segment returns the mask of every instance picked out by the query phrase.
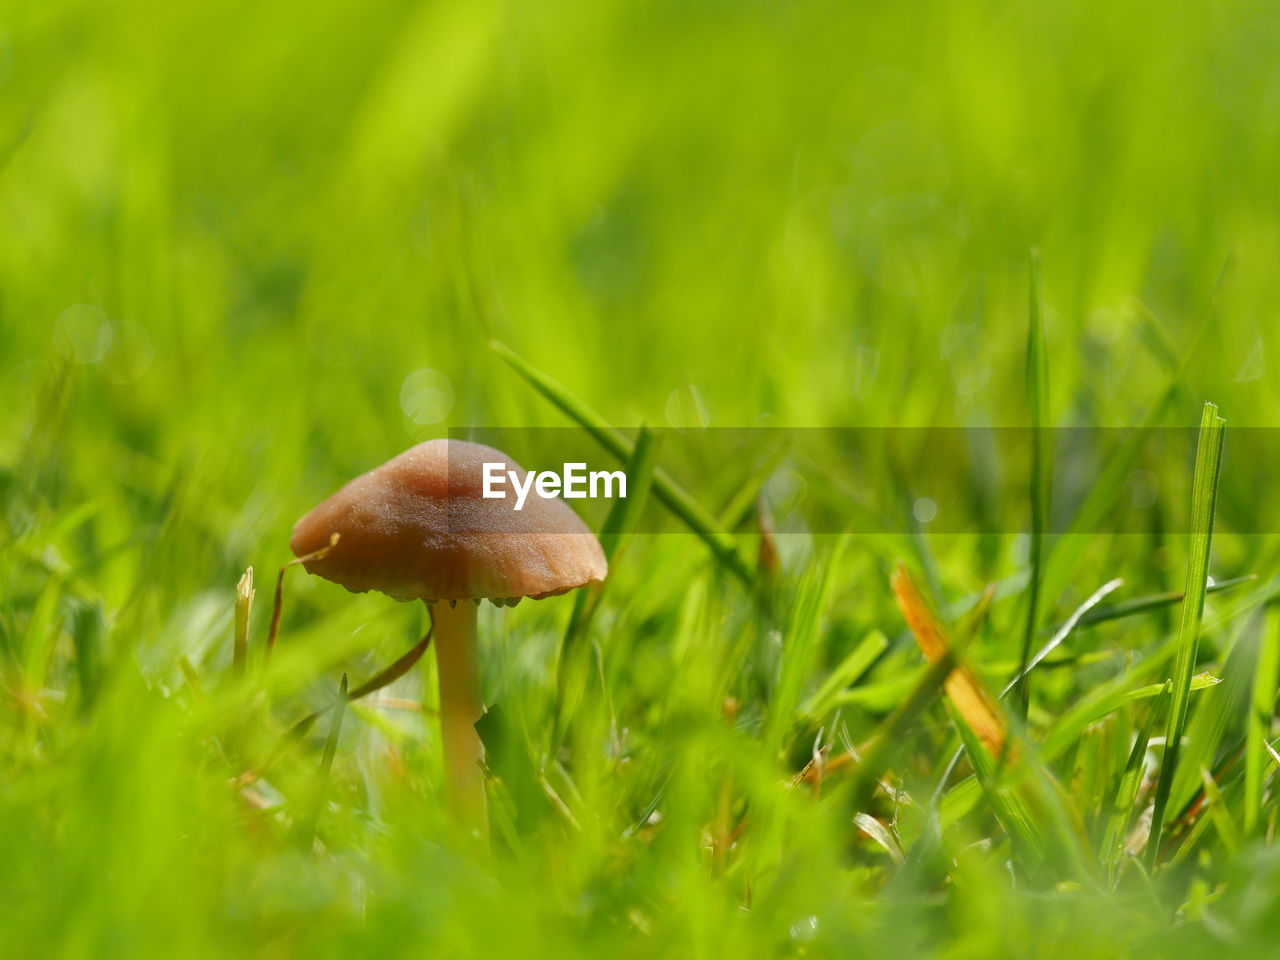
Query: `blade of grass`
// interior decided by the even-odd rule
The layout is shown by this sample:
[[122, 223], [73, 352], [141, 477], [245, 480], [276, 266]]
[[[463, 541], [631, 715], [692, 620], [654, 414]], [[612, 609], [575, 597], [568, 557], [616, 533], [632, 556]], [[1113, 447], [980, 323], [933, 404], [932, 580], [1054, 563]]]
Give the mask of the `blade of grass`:
[[878, 820], [865, 813], [860, 812], [854, 816], [855, 826], [886, 851], [894, 863], [899, 865], [904, 862], [905, 854], [901, 845], [893, 834]]
[[432, 628], [428, 628], [427, 632], [418, 643], [389, 666], [346, 695], [346, 699], [354, 701], [391, 684], [402, 677], [418, 662], [429, 647], [432, 636]]
[[348, 695], [348, 678], [344, 672], [339, 689], [338, 696], [326, 741], [320, 768], [317, 775], [310, 807], [304, 820], [299, 825], [298, 842], [299, 848], [306, 852], [312, 851], [317, 824], [326, 793]]
[[1071, 798], [1046, 765], [1035, 746], [1027, 741], [1016, 718], [1008, 718], [1011, 741], [1018, 749], [1008, 749], [998, 757], [990, 755], [959, 709], [953, 709], [954, 721], [965, 752], [969, 757], [992, 812], [1010, 838], [1022, 864], [1033, 874], [1047, 879], [1046, 868], [1053, 870], [1069, 864], [1076, 881], [1096, 884], [1098, 864], [1080, 815]]
[[1008, 769], [989, 753], [985, 743], [972, 728], [959, 708], [953, 711], [955, 723], [965, 751], [970, 758], [977, 779], [983, 790], [992, 811], [1025, 862], [1038, 865], [1045, 861], [1047, 850], [1046, 839], [1037, 819], [1032, 816], [1026, 805], [1007, 783], [1002, 782], [1002, 774]]
[[[1216, 645], [1216, 652], [1222, 663], [1218, 673], [1222, 682], [1212, 691], [1197, 699], [1194, 711], [1190, 711], [1181, 744], [1180, 769], [1175, 773], [1168, 806], [1170, 820], [1175, 818], [1203, 791], [1198, 771], [1203, 766], [1218, 772], [1216, 759], [1229, 733], [1238, 750], [1238, 758], [1242, 766], [1246, 750], [1245, 732], [1254, 677], [1255, 649], [1249, 641], [1256, 641], [1261, 617], [1238, 620], [1230, 635]], [[1246, 627], [1254, 630], [1246, 635]]]
[[975, 776], [972, 775], [956, 783], [938, 802], [938, 814], [941, 827], [946, 829], [964, 817], [977, 805], [983, 794], [982, 786]]
[[64, 585], [59, 578], [50, 577], [44, 586], [34, 604], [21, 640], [20, 681], [27, 691], [35, 695], [44, 687], [46, 671], [50, 648], [58, 637], [59, 609]]
[[204, 697], [203, 686], [195, 667], [184, 653], [178, 657], [178, 666], [191, 693], [198, 700], [203, 701]]
[[[1158, 675], [1177, 652], [1179, 637], [1172, 636], [1126, 669], [1125, 673], [1094, 687], [1060, 717], [1043, 741], [1040, 752], [1051, 760], [1073, 743], [1086, 725], [1105, 716], [1132, 697], [1154, 695], [1143, 691], [1160, 691], [1159, 683], [1131, 692], [1130, 687], [1134, 681]], [[1203, 629], [1210, 630], [1232, 623], [1248, 612], [1276, 600], [1280, 594], [1275, 583], [1267, 583], [1260, 586], [1224, 609], [1218, 609], [1203, 621]], [[1192, 692], [1214, 685], [1219, 679], [1202, 672], [1192, 678]]]
[[[433, 630], [429, 629], [418, 643], [389, 666], [380, 671], [363, 684], [345, 694], [345, 701], [355, 701], [389, 685], [404, 676], [419, 661], [430, 645]], [[325, 707], [307, 715], [292, 725], [270, 755], [260, 766], [244, 771], [235, 781], [240, 785], [245, 785], [259, 778], [277, 762], [289, 748], [307, 734], [315, 723], [331, 707]], [[184, 675], [188, 672], [184, 666]]]
[[1126, 764], [1114, 794], [1114, 798], [1100, 850], [1100, 857], [1108, 873], [1110, 882], [1114, 885], [1124, 853], [1125, 842], [1141, 782], [1143, 770], [1151, 736], [1158, 718], [1164, 715], [1171, 692], [1171, 684], [1166, 683], [1160, 695], [1135, 739]]
[[[625, 436], [558, 383], [534, 367], [503, 343], [495, 340], [490, 343], [491, 348], [545, 398], [564, 414], [576, 422], [605, 449], [620, 461], [626, 462], [633, 456], [634, 446]], [[657, 468], [653, 478], [653, 491], [658, 500], [705, 542], [720, 562], [744, 584], [751, 585], [755, 579], [732, 537], [720, 530], [716, 519], [664, 471]]]
[[[1131, 475], [1142, 444], [1136, 440], [1120, 447], [1104, 466], [1086, 500], [1072, 520], [1065, 534], [1056, 539], [1048, 557], [1045, 569], [1043, 595], [1057, 596], [1069, 583], [1094, 531], [1104, 529], [1107, 513], [1122, 493]], [[1233, 272], [1234, 255], [1227, 255], [1208, 303], [1183, 347], [1177, 368], [1173, 371], [1158, 398], [1148, 409], [1133, 434], [1137, 438], [1158, 425], [1182, 390], [1190, 368], [1199, 356], [1200, 344], [1216, 320], [1216, 305]]]
[[[1087, 612], [1079, 621], [1079, 626], [1089, 626], [1100, 623], [1133, 616], [1178, 604], [1184, 599], [1184, 593], [1179, 591], [1149, 595], [1096, 608]], [[1213, 594], [1227, 591], [1257, 579], [1256, 573], [1207, 584], [1205, 594]]]
[[[1104, 718], [1127, 703], [1158, 696], [1164, 688], [1163, 682], [1128, 688], [1113, 684], [1101, 689], [1094, 695], [1082, 700], [1065, 713], [1044, 738], [1041, 745], [1042, 756], [1051, 761], [1072, 745], [1088, 725]], [[1211, 688], [1220, 682], [1219, 678], [1203, 671], [1190, 679], [1190, 693]]]
[[985, 624], [997, 592], [997, 585], [992, 583], [985, 588], [975, 604], [967, 611], [961, 619], [955, 621], [955, 638], [963, 646], [967, 647], [976, 637]]
[[885, 719], [857, 766], [850, 790], [851, 815], [865, 809], [877, 784], [896, 756], [913, 724], [934, 702], [956, 664], [955, 652], [948, 650], [942, 657], [932, 663], [904, 700]]
[[763, 739], [771, 754], [781, 748], [783, 738], [795, 718], [797, 704], [806, 678], [810, 675], [821, 639], [820, 623], [831, 581], [831, 571], [837, 567], [847, 539], [842, 537], [827, 561], [811, 567], [800, 586], [784, 638], [778, 680], [771, 693]]
[[332, 533], [326, 546], [310, 554], [292, 559], [283, 564], [278, 571], [273, 598], [273, 605], [263, 663], [265, 665], [274, 649], [278, 635], [282, 616], [283, 604], [284, 579], [288, 569], [315, 559], [323, 559], [339, 542], [340, 534]]
[[249, 623], [255, 591], [253, 585], [253, 567], [249, 566], [238, 582], [235, 601], [233, 653], [233, 675], [238, 678], [243, 676], [247, 659]]
[[104, 639], [107, 633], [107, 620], [101, 601], [90, 603], [81, 603], [75, 608], [72, 619], [72, 637], [75, 653], [75, 664], [80, 694], [79, 710], [83, 713], [88, 713], [94, 705], [104, 671], [103, 658]]
[[1048, 430], [1048, 371], [1044, 329], [1043, 294], [1038, 251], [1032, 250], [1030, 260], [1029, 293], [1029, 321], [1026, 376], [1028, 400], [1031, 417], [1031, 527], [1029, 591], [1021, 654], [1021, 666], [1015, 679], [1015, 712], [1025, 717], [1029, 703], [1029, 685], [1027, 680], [1033, 643], [1038, 629], [1045, 560], [1045, 541], [1051, 498], [1051, 472], [1050, 453], [1046, 441]]
[[1229, 854], [1235, 854], [1241, 844], [1240, 830], [1232, 818], [1219, 786], [1208, 769], [1202, 766], [1200, 770], [1209, 815], [1218, 834]]
[[[971, 669], [966, 665], [956, 668], [946, 679], [946, 693], [992, 757], [1001, 755], [1005, 741], [1005, 728], [993, 699]], [[922, 652], [931, 663], [938, 663], [954, 649], [954, 645], [922, 597], [904, 566], [900, 562], [892, 575], [891, 585], [898, 604]]]
[[1193, 483], [1193, 525], [1188, 562], [1185, 595], [1180, 626], [1165, 750], [1157, 785], [1148, 851], [1148, 862], [1153, 869], [1158, 859], [1163, 822], [1173, 784], [1187, 715], [1191, 682], [1195, 665], [1203, 616], [1211, 544], [1226, 421], [1217, 415], [1217, 406], [1207, 402], [1203, 410]]
[[630, 485], [630, 496], [615, 500], [605, 520], [600, 535], [600, 542], [608, 560], [612, 561], [628, 535], [633, 532], [653, 483], [660, 437], [642, 425], [638, 431], [625, 471]]
[[[600, 542], [610, 564], [635, 526], [651, 488], [659, 443], [657, 435], [641, 426], [625, 468], [630, 484], [628, 497], [614, 501], [602, 527]], [[556, 713], [553, 730], [557, 744], [563, 735], [565, 725], [580, 698], [585, 677], [585, 664], [577, 662], [578, 642], [592, 619], [607, 586], [607, 582], [576, 591], [574, 606], [562, 640], [556, 679], [557, 688]]]
[[888, 640], [880, 630], [871, 630], [831, 672], [819, 687], [800, 707], [800, 713], [812, 718], [820, 717], [834, 705], [834, 699], [844, 690], [852, 685], [865, 673], [888, 646]]
[[742, 483], [720, 512], [720, 523], [723, 530], [730, 531], [738, 531], [747, 523], [756, 511], [765, 486], [789, 452], [789, 444], [779, 443], [762, 459], [758, 466]]
[[1212, 819], [1208, 817], [1197, 816], [1181, 837], [1181, 841], [1167, 860], [1167, 869], [1171, 869], [1183, 863], [1191, 853], [1200, 843], [1212, 824]]
[[1265, 772], [1270, 765], [1267, 756], [1267, 746], [1275, 703], [1280, 662], [1280, 607], [1272, 605], [1266, 611], [1254, 673], [1250, 710], [1247, 721], [1247, 740], [1245, 773], [1244, 828], [1246, 836], [1255, 836], [1261, 819], [1262, 797]]
[[[1064, 622], [1040, 651], [1023, 668], [1023, 672], [1010, 681], [999, 694], [999, 699], [1005, 698], [1014, 687], [1018, 680], [1037, 666], [1066, 639], [1088, 611], [1110, 592], [1122, 584], [1121, 580], [1115, 579], [1105, 584], [1097, 590]], [[944, 789], [964, 751], [963, 745], [956, 750], [944, 771], [935, 789], [935, 797]], [[994, 592], [990, 586], [983, 594], [983, 598], [988, 604]]]
[[1108, 594], [1122, 585], [1123, 581], [1117, 578], [1106, 583], [1087, 598], [1059, 628], [1045, 645], [1024, 665], [1019, 673], [1001, 692], [1000, 697], [1002, 698], [1009, 694], [1020, 681], [1066, 639], [1079, 623], [1085, 614]]

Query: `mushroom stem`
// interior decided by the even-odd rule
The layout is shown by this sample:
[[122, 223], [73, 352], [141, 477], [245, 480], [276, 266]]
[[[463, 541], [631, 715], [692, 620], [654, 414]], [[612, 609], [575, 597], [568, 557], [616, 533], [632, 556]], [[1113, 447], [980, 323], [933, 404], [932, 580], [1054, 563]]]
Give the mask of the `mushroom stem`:
[[483, 769], [484, 746], [474, 726], [484, 712], [480, 694], [476, 637], [477, 604], [467, 600], [455, 602], [439, 601], [428, 606], [434, 627], [447, 801], [451, 810], [463, 823], [483, 833], [487, 819]]

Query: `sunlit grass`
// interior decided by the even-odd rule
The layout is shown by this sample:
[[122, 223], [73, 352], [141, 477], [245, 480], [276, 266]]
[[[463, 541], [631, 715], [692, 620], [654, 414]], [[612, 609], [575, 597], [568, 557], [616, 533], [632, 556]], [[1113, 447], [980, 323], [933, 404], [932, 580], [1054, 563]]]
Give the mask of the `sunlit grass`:
[[[1262, 454], [1230, 431], [1271, 424], [1276, 397], [1276, 24], [1266, 9], [1232, 3], [991, 5], [372, 3], [153, 5], [22, 0], [0, 12], [0, 956], [36, 956], [1183, 956], [1271, 953], [1280, 903], [1274, 775], [1278, 542], [1249, 525], [1271, 494], [1228, 484]], [[584, 427], [677, 532], [649, 534], [623, 505], [603, 522], [612, 575], [601, 590], [481, 612], [492, 844], [468, 844], [444, 811], [431, 657], [376, 693], [346, 702], [423, 641], [425, 611], [375, 595], [354, 596], [291, 567], [272, 654], [272, 590], [294, 519], [346, 480], [422, 439], [479, 427]], [[1023, 531], [941, 536], [912, 513], [919, 479], [878, 463], [855, 476], [830, 474], [812, 450], [751, 451], [752, 463], [714, 462], [712, 485], [665, 462], [660, 428], [931, 426], [1193, 426], [1210, 399], [1228, 420], [1214, 539], [1160, 511], [1143, 531], [1113, 535], [1105, 518], [1132, 495], [1136, 452], [1098, 463], [1079, 504], [1052, 499], [1080, 466], [1041, 455]], [[900, 561], [946, 649], [921, 652], [891, 584]], [[1005, 736], [990, 750], [953, 691], [964, 675]], [[1190, 461], [1166, 480], [1178, 511], [1203, 506]], [[867, 531], [863, 490], [887, 491], [903, 511]], [[804, 533], [812, 504], [866, 533]], [[1166, 814], [1158, 851], [1147, 844], [1157, 788]], [[1059, 640], [1006, 699], [996, 697], [1053, 638]], [[1028, 304], [1030, 250], [1042, 255], [1042, 291]], [[252, 565], [257, 595], [237, 605], [237, 584]], [[979, 497], [941, 510], [992, 511]]]

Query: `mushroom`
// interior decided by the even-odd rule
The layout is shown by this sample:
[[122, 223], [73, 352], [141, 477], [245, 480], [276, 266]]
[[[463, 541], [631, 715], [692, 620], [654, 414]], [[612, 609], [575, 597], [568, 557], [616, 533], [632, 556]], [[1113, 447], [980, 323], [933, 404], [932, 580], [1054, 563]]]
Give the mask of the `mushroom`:
[[[523, 481], [525, 472], [504, 453], [477, 443], [440, 439], [421, 443], [352, 481], [302, 517], [293, 530], [290, 547], [309, 571], [357, 593], [376, 590], [402, 601], [424, 600], [428, 606], [435, 639], [447, 799], [454, 813], [474, 827], [484, 824], [483, 746], [474, 725], [484, 712], [478, 681], [477, 610], [481, 598], [512, 607], [522, 598], [543, 599], [604, 579], [608, 565], [597, 538], [564, 502], [553, 497], [534, 496], [517, 512], [513, 496], [484, 497], [484, 463], [500, 463]], [[340, 536], [333, 548], [323, 552], [335, 533]]]

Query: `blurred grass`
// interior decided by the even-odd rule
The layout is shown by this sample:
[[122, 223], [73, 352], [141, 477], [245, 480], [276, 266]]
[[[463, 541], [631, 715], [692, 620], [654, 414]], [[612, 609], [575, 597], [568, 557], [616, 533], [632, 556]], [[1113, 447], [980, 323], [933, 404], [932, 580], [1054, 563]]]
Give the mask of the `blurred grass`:
[[[279, 647], [263, 668], [269, 604], [253, 605], [243, 681], [232, 671], [235, 587], [246, 566], [276, 570], [294, 518], [346, 479], [418, 440], [470, 425], [560, 426], [564, 418], [486, 347], [497, 337], [614, 426], [1026, 425], [1027, 251], [1042, 252], [1046, 423], [1192, 425], [1207, 398], [1236, 426], [1274, 426], [1280, 136], [1280, 14], [1247, 2], [670, 3], [150, 3], [18, 0], [0, 9], [0, 954], [17, 957], [506, 955], [620, 956], [1198, 956], [1209, 950], [1266, 956], [1280, 909], [1273, 775], [1276, 539], [1216, 527], [1209, 575], [1260, 580], [1208, 598], [1195, 670], [1223, 680], [1192, 687], [1184, 762], [1172, 785], [1164, 866], [1149, 877], [1142, 847], [1159, 752], [1140, 750], [1177, 646], [1176, 609], [1132, 600], [1182, 589], [1189, 537], [1072, 532], [1047, 542], [1035, 621], [1049, 632], [1106, 580], [1123, 577], [1115, 618], [1082, 623], [1036, 670], [1019, 758], [960, 771], [935, 805], [932, 792], [963, 734], [943, 705], [911, 699], [937, 689], [894, 606], [888, 571], [903, 556], [925, 569], [940, 610], [964, 612], [989, 582], [1001, 584], [964, 657], [990, 685], [1012, 677], [1025, 645], [1029, 544], [1022, 536], [780, 537], [768, 604], [725, 575], [694, 536], [632, 536], [589, 623], [590, 674], [561, 748], [552, 752], [557, 652], [574, 604], [567, 598], [483, 613], [497, 840], [491, 856], [460, 847], [442, 814], [430, 663], [348, 711], [328, 760], [323, 728], [280, 750], [291, 724], [332, 702], [341, 676], [372, 677], [420, 639], [422, 611], [292, 574]], [[763, 492], [778, 512], [797, 496], [846, 503], [848, 482], [783, 462]], [[878, 787], [855, 825], [842, 799], [876, 733], [905, 715]], [[1009, 797], [1023, 798], [1046, 850], [1030, 851], [1007, 831]], [[1099, 502], [1123, 493], [1126, 465], [1113, 463], [1096, 484]], [[294, 830], [315, 815], [315, 845], [300, 852]], [[231, 782], [274, 757], [255, 783]]]

